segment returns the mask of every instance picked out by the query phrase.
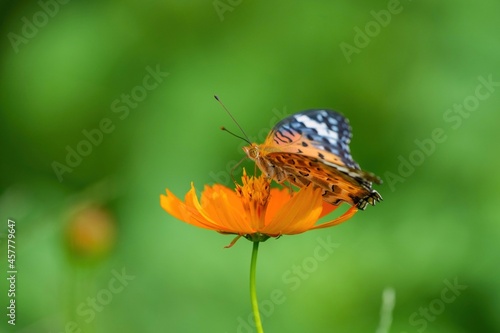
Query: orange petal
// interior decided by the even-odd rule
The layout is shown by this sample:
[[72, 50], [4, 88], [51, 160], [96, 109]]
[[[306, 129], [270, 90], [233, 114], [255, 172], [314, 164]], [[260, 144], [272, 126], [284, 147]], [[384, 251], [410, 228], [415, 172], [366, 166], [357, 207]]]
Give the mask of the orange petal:
[[329, 203], [325, 201], [323, 201], [323, 209], [321, 214], [320, 217], [321, 218], [327, 215], [338, 208], [340, 206], [338, 205], [334, 205]]
[[223, 193], [227, 196], [230, 201], [239, 201], [239, 199], [234, 190], [228, 188], [222, 185], [218, 184], [215, 184], [212, 186], [205, 185], [205, 187], [201, 197], [201, 204], [203, 208], [210, 204], [210, 200], [206, 201], [211, 198], [214, 194], [215, 193]]
[[[211, 229], [210, 225], [210, 221], [206, 220], [201, 216], [194, 216], [198, 214], [191, 205], [191, 207], [183, 202], [179, 199], [171, 192], [167, 188], [166, 195], [162, 194], [160, 196], [160, 203], [162, 208], [170, 214], [180, 220], [185, 222], [202, 228]], [[193, 189], [186, 194], [187, 198], [193, 190]]]
[[297, 193], [284, 205], [280, 209], [266, 228], [261, 232], [265, 234], [274, 236], [284, 234], [296, 234], [304, 232], [310, 229], [316, 222], [318, 220], [322, 210], [322, 199], [319, 188], [314, 190], [312, 186], [308, 186]]
[[331, 227], [339, 224], [346, 221], [352, 217], [354, 216], [354, 214], [359, 210], [354, 206], [352, 206], [352, 207], [339, 217], [331, 221], [323, 223], [319, 225], [317, 225], [311, 228], [311, 230], [316, 229]]
[[193, 183], [191, 184], [191, 188], [185, 197], [185, 203], [180, 200], [167, 189], [167, 196], [161, 194], [161, 206], [169, 213], [175, 217], [189, 224], [199, 227], [212, 230], [219, 231], [232, 232], [232, 230], [220, 224], [208, 213], [200, 206]]
[[217, 223], [222, 231], [239, 234], [253, 233], [255, 231], [251, 229], [248, 219], [248, 214], [245, 213], [240, 199], [234, 192], [213, 186], [213, 188], [206, 188], [202, 195], [202, 201], [204, 204], [206, 213], [210, 215]]
[[290, 194], [288, 189], [284, 189], [272, 188], [270, 191], [270, 195], [267, 207], [265, 219], [266, 222], [266, 226], [272, 221], [279, 210], [290, 200], [292, 196]]

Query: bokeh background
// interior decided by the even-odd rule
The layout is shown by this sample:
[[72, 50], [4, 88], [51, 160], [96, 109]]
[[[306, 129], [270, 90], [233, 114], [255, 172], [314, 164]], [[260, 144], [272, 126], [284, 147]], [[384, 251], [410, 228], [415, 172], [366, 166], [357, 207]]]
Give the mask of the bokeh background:
[[[0, 105], [1, 188], [0, 197], [0, 287], [0, 332], [251, 332], [248, 270], [252, 243], [241, 239], [232, 249], [223, 249], [233, 238], [193, 227], [172, 218], [159, 207], [159, 196], [167, 188], [182, 197], [193, 181], [198, 190], [216, 182], [230, 185], [228, 170], [243, 157], [241, 141], [219, 130], [220, 125], [239, 131], [212, 96], [217, 93], [252, 139], [261, 143], [269, 129], [284, 116], [307, 108], [326, 107], [344, 112], [353, 127], [352, 155], [363, 168], [381, 176], [385, 185], [375, 187], [385, 199], [338, 227], [268, 241], [261, 246], [258, 265], [258, 294], [263, 306], [265, 332], [388, 332], [379, 314], [385, 308], [384, 322], [393, 317], [390, 332], [500, 332], [499, 236], [498, 199], [500, 77], [499, 2], [492, 0], [478, 4], [465, 1], [368, 1], [262, 2], [228, 0], [212, 1], [5, 1], [1, 2]], [[7, 240], [9, 218], [16, 221], [16, 326], [8, 325]], [[321, 262], [314, 255], [323, 242], [335, 243], [335, 249]], [[382, 303], [383, 290], [395, 291], [395, 305]], [[272, 291], [283, 294], [279, 302], [271, 302]]]

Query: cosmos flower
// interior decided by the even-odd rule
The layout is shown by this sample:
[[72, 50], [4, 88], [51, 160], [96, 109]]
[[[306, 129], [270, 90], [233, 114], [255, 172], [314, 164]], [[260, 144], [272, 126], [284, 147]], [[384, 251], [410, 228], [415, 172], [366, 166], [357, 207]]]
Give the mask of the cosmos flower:
[[206, 186], [199, 201], [193, 183], [183, 202], [167, 189], [166, 195], [162, 194], [160, 200], [163, 209], [178, 219], [195, 226], [216, 231], [225, 234], [236, 234], [255, 242], [264, 241], [271, 237], [299, 234], [310, 230], [335, 226], [351, 218], [357, 211], [356, 207], [352, 207], [339, 217], [327, 222], [317, 224], [319, 219], [335, 210], [338, 206], [331, 205], [322, 200], [321, 190], [310, 186], [304, 188], [297, 192], [286, 189], [270, 188], [270, 181], [264, 174], [259, 177], [248, 176], [244, 170], [242, 178], [242, 185], [237, 184], [234, 190], [219, 184]]

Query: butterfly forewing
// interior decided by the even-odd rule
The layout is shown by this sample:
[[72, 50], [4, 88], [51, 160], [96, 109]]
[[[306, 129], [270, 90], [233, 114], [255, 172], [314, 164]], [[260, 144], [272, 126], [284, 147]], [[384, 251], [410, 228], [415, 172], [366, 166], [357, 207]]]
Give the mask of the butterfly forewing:
[[354, 161], [350, 153], [349, 144], [352, 136], [350, 126], [346, 118], [339, 113], [328, 110], [307, 110], [288, 117], [277, 123], [264, 143], [273, 143], [281, 147], [289, 146], [297, 152], [305, 155], [317, 157], [327, 162], [333, 163], [337, 165], [343, 165], [353, 169], [359, 169], [359, 165]]

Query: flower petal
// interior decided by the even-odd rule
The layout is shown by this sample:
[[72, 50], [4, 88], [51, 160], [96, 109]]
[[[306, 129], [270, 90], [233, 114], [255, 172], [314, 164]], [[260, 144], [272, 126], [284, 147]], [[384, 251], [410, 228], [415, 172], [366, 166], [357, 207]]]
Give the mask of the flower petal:
[[[203, 228], [208, 229], [212, 229], [211, 222], [196, 211], [193, 206], [183, 202], [179, 199], [171, 192], [167, 188], [166, 195], [162, 194], [160, 196], [160, 203], [162, 208], [170, 214], [180, 220], [192, 225]], [[193, 187], [186, 195], [186, 201], [192, 201], [187, 199], [189, 198], [187, 197], [196, 196], [196, 194]]]
[[349, 219], [354, 216], [354, 215], [358, 210], [355, 206], [351, 206], [344, 214], [337, 218], [328, 222], [323, 223], [315, 226], [311, 228], [311, 230], [316, 229], [325, 228], [337, 225], [348, 220]]
[[281, 208], [262, 232], [262, 233], [274, 236], [285, 234], [296, 234], [304, 232], [310, 229], [317, 221], [322, 211], [322, 198], [320, 189], [314, 189], [311, 185], [297, 192], [286, 204], [284, 204]]
[[334, 205], [329, 203], [325, 201], [323, 201], [323, 209], [321, 214], [320, 217], [321, 218], [327, 215], [338, 208], [340, 206], [338, 205]]
[[278, 212], [292, 197], [288, 189], [284, 189], [272, 188], [270, 191], [270, 195], [265, 218], [265, 226], [269, 225], [274, 218]]
[[252, 230], [248, 221], [248, 214], [245, 213], [240, 198], [233, 192], [222, 186], [215, 186], [211, 188], [206, 186], [202, 194], [202, 201], [206, 208], [206, 213], [210, 215], [216, 222], [219, 226], [221, 231], [238, 234], [243, 234], [255, 232], [256, 231]]
[[214, 216], [209, 212], [202, 208], [197, 198], [195, 189], [193, 184], [191, 184], [191, 188], [185, 197], [185, 203], [180, 200], [167, 189], [167, 196], [163, 195], [160, 196], [161, 202], [161, 206], [169, 213], [175, 217], [187, 223], [195, 226], [220, 232], [236, 233], [234, 229], [227, 226], [217, 220], [217, 215]]

